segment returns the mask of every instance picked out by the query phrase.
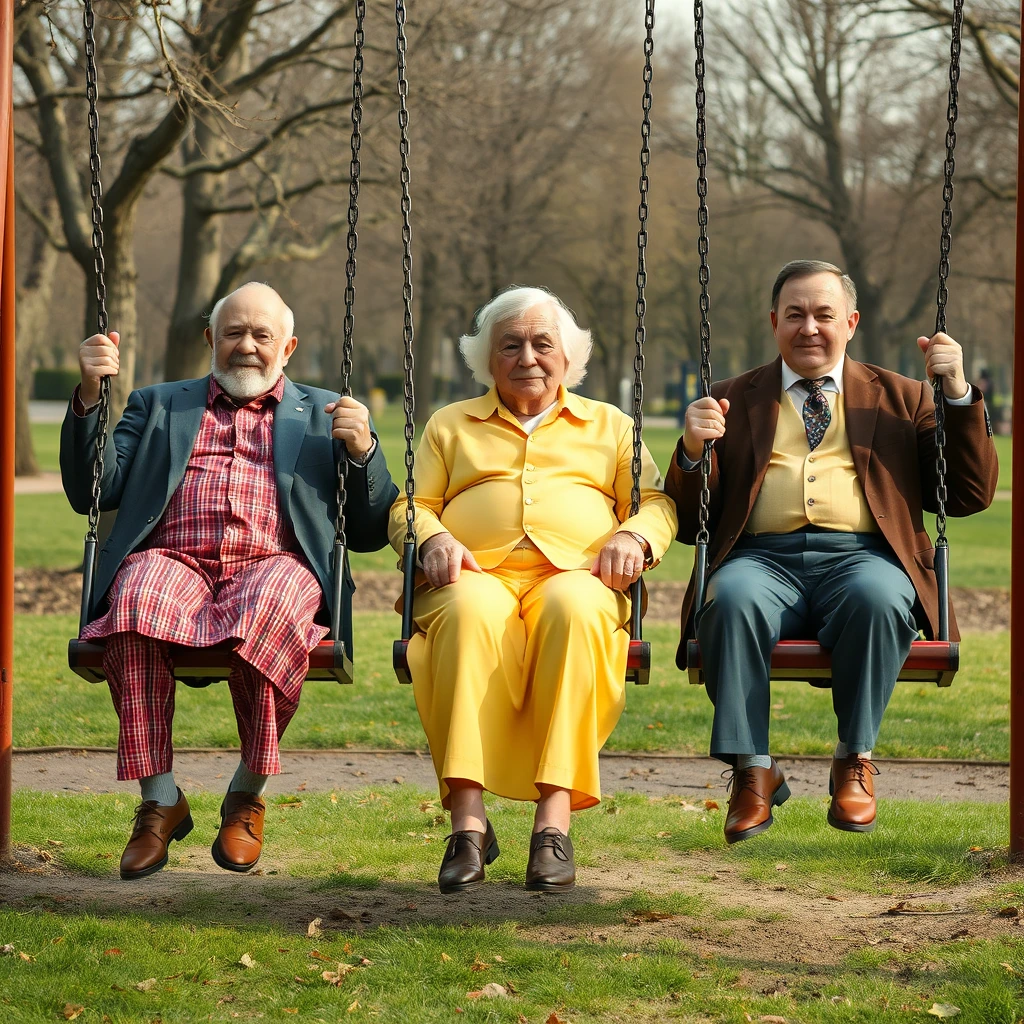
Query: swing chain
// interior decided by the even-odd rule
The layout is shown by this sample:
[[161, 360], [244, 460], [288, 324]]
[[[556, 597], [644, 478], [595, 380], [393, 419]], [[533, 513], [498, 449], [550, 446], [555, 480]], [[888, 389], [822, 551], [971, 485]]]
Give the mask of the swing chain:
[[653, 65], [655, 0], [646, 0], [644, 53], [645, 63], [643, 74], [644, 89], [642, 103], [643, 115], [641, 129], [642, 144], [640, 153], [638, 259], [636, 279], [637, 291], [633, 397], [633, 432], [631, 517], [639, 513], [641, 496], [643, 406], [643, 372], [645, 364], [644, 347], [646, 336], [645, 318], [646, 310], [645, 288], [647, 279], [646, 260], [649, 179], [648, 170], [651, 154], [650, 147]]
[[[349, 187], [346, 275], [340, 391], [341, 397], [351, 396], [351, 379], [353, 367], [353, 351], [355, 290], [359, 183], [360, 175], [361, 122], [362, 118], [364, 22], [366, 10], [365, 0], [355, 0], [355, 19], [352, 98]], [[337, 491], [337, 510], [335, 520], [335, 542], [347, 549], [345, 508], [347, 501], [348, 452], [342, 444], [336, 467]]]
[[[935, 333], [945, 332], [946, 326], [945, 312], [948, 296], [946, 283], [950, 272], [949, 256], [951, 249], [952, 205], [954, 190], [956, 127], [958, 112], [958, 89], [963, 19], [963, 0], [954, 0], [950, 56], [946, 143], [946, 154], [944, 163], [943, 204], [941, 219], [939, 274]], [[941, 377], [934, 377], [933, 382], [935, 409], [935, 421], [937, 530], [936, 547], [949, 547], [946, 536], [947, 466], [944, 450], [946, 442], [945, 431], [945, 402]]]
[[414, 462], [413, 444], [415, 433], [415, 420], [413, 340], [414, 336], [413, 310], [412, 243], [409, 150], [408, 82], [406, 75], [406, 59], [407, 41], [405, 32], [406, 12], [403, 0], [396, 0], [397, 54], [400, 146], [401, 169], [400, 173], [403, 253], [403, 294], [404, 310], [403, 333], [404, 350], [403, 367], [404, 371], [405, 451], [406, 479], [406, 543], [415, 543]]
[[[710, 305], [708, 286], [710, 274], [708, 263], [709, 243], [707, 228], [709, 220], [707, 201], [708, 188], [707, 175], [705, 66], [704, 49], [704, 13], [702, 0], [695, 0], [694, 9], [696, 131], [697, 194], [698, 204], [697, 218], [699, 229], [698, 241], [700, 296], [699, 300], [700, 320], [700, 388], [702, 397], [710, 396], [712, 383]], [[704, 444], [701, 460], [701, 488], [700, 497], [698, 543], [706, 545], [710, 542], [709, 522], [711, 458], [712, 443], [709, 439]]]
[[[99, 147], [99, 118], [97, 106], [98, 86], [98, 72], [96, 63], [95, 18], [92, 0], [85, 0], [83, 17], [84, 27], [84, 47], [86, 66], [86, 93], [88, 113], [90, 186], [97, 328], [97, 333], [105, 335], [108, 330], [106, 302], [101, 171]], [[100, 396], [90, 509], [88, 515], [87, 541], [96, 541], [100, 512], [101, 485], [104, 469], [104, 459], [109, 427], [110, 378], [105, 376], [100, 381]]]

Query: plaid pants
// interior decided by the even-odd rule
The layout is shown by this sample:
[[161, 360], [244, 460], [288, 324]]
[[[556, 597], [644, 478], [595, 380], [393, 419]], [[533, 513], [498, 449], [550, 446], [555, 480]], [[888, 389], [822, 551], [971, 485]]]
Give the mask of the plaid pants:
[[[175, 683], [169, 644], [134, 632], [117, 632], [107, 637], [104, 656], [104, 666], [113, 703], [120, 722], [117, 762], [117, 780], [131, 780], [171, 771], [173, 763], [172, 728], [175, 694]], [[301, 685], [278, 688], [257, 669], [236, 655], [228, 678], [241, 744], [242, 760], [250, 771], [267, 775], [280, 773], [279, 740], [296, 711]]]

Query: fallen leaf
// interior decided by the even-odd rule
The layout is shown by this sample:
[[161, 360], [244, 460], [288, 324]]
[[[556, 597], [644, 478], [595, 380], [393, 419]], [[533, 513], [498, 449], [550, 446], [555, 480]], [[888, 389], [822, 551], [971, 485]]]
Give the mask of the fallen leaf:
[[294, 808], [301, 807], [304, 803], [300, 800], [296, 799], [290, 801], [278, 803], [276, 806], [280, 808]]
[[659, 838], [672, 838], [672, 833], [667, 831], [660, 831], [655, 835]]
[[322, 937], [323, 931], [321, 927], [322, 923], [322, 918], [317, 917], [310, 922], [307, 928], [307, 937], [312, 938]]
[[308, 780], [303, 782], [297, 787], [297, 791], [301, 792], [306, 790], [308, 784]]
[[84, 1012], [84, 1006], [70, 1003], [65, 1004], [62, 1014], [65, 1020], [74, 1020]]
[[337, 798], [336, 793], [332, 792], [330, 795], [330, 799], [332, 804], [336, 805], [338, 802]]
[[717, 801], [709, 799], [706, 799], [704, 802], [705, 809], [710, 810], [719, 810], [719, 805]]
[[218, 1000], [216, 1005], [219, 1006], [228, 1003], [234, 1002], [236, 997], [234, 995], [228, 994]]
[[997, 916], [1009, 918], [1020, 917], [1020, 908], [1011, 905], [1002, 908], [997, 912]]
[[372, 960], [362, 957], [361, 956], [359, 966], [367, 967], [373, 964]]
[[444, 952], [443, 951], [440, 955], [441, 962], [449, 962], [451, 959], [450, 955]]
[[841, 902], [845, 901], [845, 898], [837, 895], [830, 895], [826, 897], [829, 901]]
[[12, 943], [8, 943], [0, 946], [0, 956], [7, 956], [14, 955], [16, 951], [15, 947]]
[[308, 984], [308, 979], [302, 978], [301, 976], [295, 975], [293, 980], [301, 984]]
[[641, 958], [641, 953], [633, 952], [622, 953], [621, 958], [627, 961], [631, 961]]
[[400, 775], [396, 775], [393, 779], [393, 783], [400, 785], [404, 783], [404, 777]]
[[51, 839], [47, 839], [47, 844], [54, 847], [63, 847], [64, 842]]
[[420, 802], [419, 807], [420, 812], [425, 813], [435, 810], [436, 805], [436, 801], [425, 800]]
[[474, 962], [470, 967], [470, 971], [479, 972], [489, 969], [490, 965], [480, 960], [479, 955], [477, 955]]
[[282, 1007], [281, 1012], [286, 1014], [297, 1015], [299, 1012], [298, 1008], [290, 1008]]
[[122, 950], [118, 948], [112, 948], [105, 950], [103, 955], [108, 956], [117, 956], [122, 955]]
[[546, 1020], [544, 1024], [567, 1024], [562, 1018], [560, 1018], [556, 1012], [552, 1011], [552, 1012]]
[[347, 1008], [347, 1012], [350, 1013], [357, 1012], [360, 1008], [360, 1004], [358, 1000], [354, 1000]]
[[19, 951], [17, 955], [22, 960], [28, 962], [32, 962], [36, 959], [34, 956], [24, 952], [25, 951]]
[[493, 957], [494, 961], [500, 963], [505, 963], [504, 958], [500, 955], [494, 955]]
[[931, 1007], [925, 1012], [930, 1015], [940, 1018], [949, 1018], [955, 1016], [960, 1013], [960, 1008], [951, 1004], [945, 1004], [933, 1003]]
[[244, 953], [237, 963], [247, 969], [255, 966], [255, 962], [249, 953]]
[[774, 866], [776, 871], [785, 871], [789, 869], [789, 865], [785, 863], [778, 863]]
[[322, 979], [329, 984], [337, 987], [342, 985], [346, 975], [356, 969], [351, 965], [339, 962], [337, 971], [323, 971], [321, 975]]
[[1018, 973], [1014, 967], [1010, 963], [1006, 962], [1000, 962], [1000, 966], [1004, 967], [1008, 973], [1012, 974], [1016, 974]]
[[324, 962], [330, 963], [334, 962], [332, 958], [326, 956], [319, 951], [314, 949], [308, 954], [311, 958], [320, 960]]
[[136, 984], [134, 987], [139, 991], [145, 992], [154, 989], [157, 985], [157, 979], [154, 977], [145, 980]]
[[508, 992], [505, 987], [497, 983], [489, 983], [479, 990], [466, 993], [466, 998], [470, 999], [491, 998], [504, 998], [508, 997]]
[[757, 1018], [759, 1022], [764, 1022], [764, 1024], [787, 1024], [786, 1018], [778, 1015], [762, 1015]]

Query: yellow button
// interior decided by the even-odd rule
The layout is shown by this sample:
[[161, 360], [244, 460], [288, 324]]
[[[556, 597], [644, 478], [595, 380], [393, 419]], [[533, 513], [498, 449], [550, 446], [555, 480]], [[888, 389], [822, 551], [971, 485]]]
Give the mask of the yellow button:
[[813, 474], [807, 478], [808, 482], [815, 482], [816, 478]]
[[533, 464], [527, 463], [524, 467], [526, 471], [533, 471], [535, 470], [535, 466]]
[[809, 456], [808, 458], [808, 462], [813, 463], [815, 460], [813, 456]]
[[807, 505], [812, 507], [815, 503], [815, 499], [811, 498], [807, 500]]
[[532, 484], [535, 482], [535, 478], [524, 478], [523, 483], [526, 484]]
[[530, 505], [534, 503], [534, 499], [529, 497], [525, 499], [525, 504]]
[[529, 533], [533, 531], [533, 526], [529, 525], [524, 526], [525, 532]]

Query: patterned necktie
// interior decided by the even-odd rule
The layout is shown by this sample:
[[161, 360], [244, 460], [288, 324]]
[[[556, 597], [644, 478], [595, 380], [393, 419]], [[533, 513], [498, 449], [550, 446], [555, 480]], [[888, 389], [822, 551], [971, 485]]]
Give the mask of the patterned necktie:
[[822, 390], [822, 386], [828, 378], [803, 379], [798, 382], [807, 389], [808, 395], [802, 409], [802, 416], [810, 451], [815, 450], [821, 442], [831, 421], [831, 413], [827, 399]]

